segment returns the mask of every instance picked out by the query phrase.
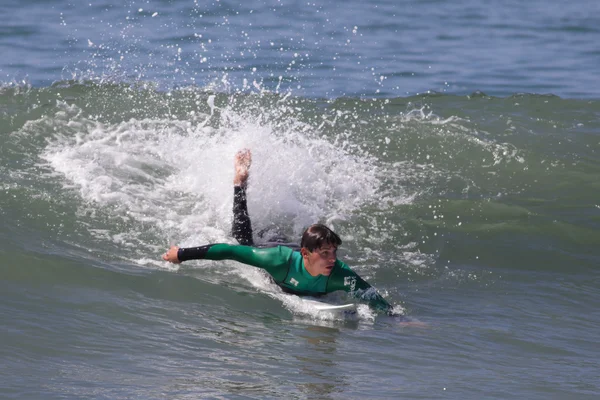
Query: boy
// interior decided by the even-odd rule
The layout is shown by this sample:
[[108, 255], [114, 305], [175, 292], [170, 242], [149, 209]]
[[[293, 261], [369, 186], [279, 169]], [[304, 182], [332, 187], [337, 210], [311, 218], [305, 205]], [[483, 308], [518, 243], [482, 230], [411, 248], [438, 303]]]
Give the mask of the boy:
[[290, 243], [285, 243], [280, 237], [261, 245], [254, 246], [251, 224], [247, 209], [245, 192], [251, 163], [251, 154], [249, 150], [242, 150], [236, 154], [235, 159], [233, 222], [232, 234], [241, 245], [219, 244], [210, 244], [198, 247], [188, 248], [171, 247], [162, 257], [165, 261], [176, 263], [194, 259], [233, 260], [264, 269], [285, 292], [303, 296], [319, 296], [340, 290], [352, 293], [368, 300], [370, 305], [376, 309], [391, 314], [392, 306], [367, 283], [344, 263], [337, 259], [337, 250], [342, 242], [338, 235], [324, 225], [316, 224], [309, 226], [302, 235], [300, 246]]

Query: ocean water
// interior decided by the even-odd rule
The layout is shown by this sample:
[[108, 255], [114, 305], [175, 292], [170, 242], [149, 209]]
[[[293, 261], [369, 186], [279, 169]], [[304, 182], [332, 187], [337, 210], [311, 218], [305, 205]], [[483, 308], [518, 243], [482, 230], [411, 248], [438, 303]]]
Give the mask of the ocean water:
[[[69, 2], [56, 0], [0, 3], [0, 373], [0, 399], [151, 399], [246, 398], [337, 399], [345, 398], [468, 399], [595, 399], [599, 397], [600, 266], [600, 2], [354, 1], [219, 1]], [[363, 304], [355, 315], [339, 316], [307, 310], [297, 298], [284, 294], [259, 270], [233, 262], [192, 261], [177, 265], [163, 263], [160, 255], [172, 244], [187, 246], [234, 241], [230, 236], [234, 153], [244, 147], [253, 151], [248, 203], [255, 230], [277, 228], [293, 239], [314, 221], [329, 224], [343, 239], [340, 256], [395, 306], [396, 317], [378, 315]], [[332, 294], [330, 301], [345, 301], [344, 294]]]

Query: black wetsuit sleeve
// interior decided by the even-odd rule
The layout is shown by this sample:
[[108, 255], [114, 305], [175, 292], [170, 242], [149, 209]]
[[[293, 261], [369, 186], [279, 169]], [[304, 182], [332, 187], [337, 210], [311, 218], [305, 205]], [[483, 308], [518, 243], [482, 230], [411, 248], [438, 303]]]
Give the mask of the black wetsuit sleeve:
[[241, 186], [234, 186], [233, 214], [232, 229], [232, 236], [242, 245], [253, 246], [253, 233], [250, 219], [247, 207], [247, 202], [245, 188]]
[[205, 259], [208, 251], [214, 244], [209, 244], [203, 246], [187, 248], [179, 248], [177, 255], [179, 261], [182, 262], [190, 260]]

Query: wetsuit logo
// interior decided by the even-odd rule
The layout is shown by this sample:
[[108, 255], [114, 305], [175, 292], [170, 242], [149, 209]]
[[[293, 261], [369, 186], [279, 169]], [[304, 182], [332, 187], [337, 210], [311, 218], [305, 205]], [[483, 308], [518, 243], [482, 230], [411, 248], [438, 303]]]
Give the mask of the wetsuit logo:
[[344, 277], [344, 286], [350, 286], [350, 291], [354, 291], [356, 286], [356, 277], [349, 276], [345, 276], [347, 277]]
[[290, 281], [290, 283], [294, 285], [296, 287], [298, 286], [299, 282], [293, 278], [291, 278]]

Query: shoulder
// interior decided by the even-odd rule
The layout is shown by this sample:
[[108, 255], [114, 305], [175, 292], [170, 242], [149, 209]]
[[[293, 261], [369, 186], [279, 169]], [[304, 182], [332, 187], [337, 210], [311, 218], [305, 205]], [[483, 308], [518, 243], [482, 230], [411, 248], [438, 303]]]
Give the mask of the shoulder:
[[336, 260], [335, 264], [329, 279], [329, 285], [330, 291], [340, 290], [349, 291], [354, 291], [357, 285], [357, 279], [361, 279], [358, 276], [350, 267], [340, 260]]
[[267, 268], [280, 267], [288, 264], [289, 260], [293, 257], [293, 250], [284, 246], [275, 246], [273, 247], [265, 247], [253, 248], [254, 254], [261, 259], [261, 263]]
[[353, 291], [357, 289], [367, 289], [371, 287], [370, 284], [363, 279], [354, 271], [347, 265], [343, 261], [337, 260], [331, 275], [331, 285], [335, 287], [339, 290]]
[[338, 259], [335, 263], [332, 273], [332, 275], [337, 276], [337, 275], [342, 276], [356, 276], [357, 274], [346, 264], [342, 261]]
[[281, 254], [286, 254], [291, 256], [294, 252], [294, 248], [293, 250], [292, 248], [285, 246], [280, 245], [276, 247]]
[[289, 260], [293, 255], [294, 251], [286, 246], [281, 246], [277, 245], [279, 246], [268, 247], [256, 248], [255, 252], [256, 251], [260, 251], [264, 254], [268, 254], [274, 257], [276, 257], [282, 260]]

